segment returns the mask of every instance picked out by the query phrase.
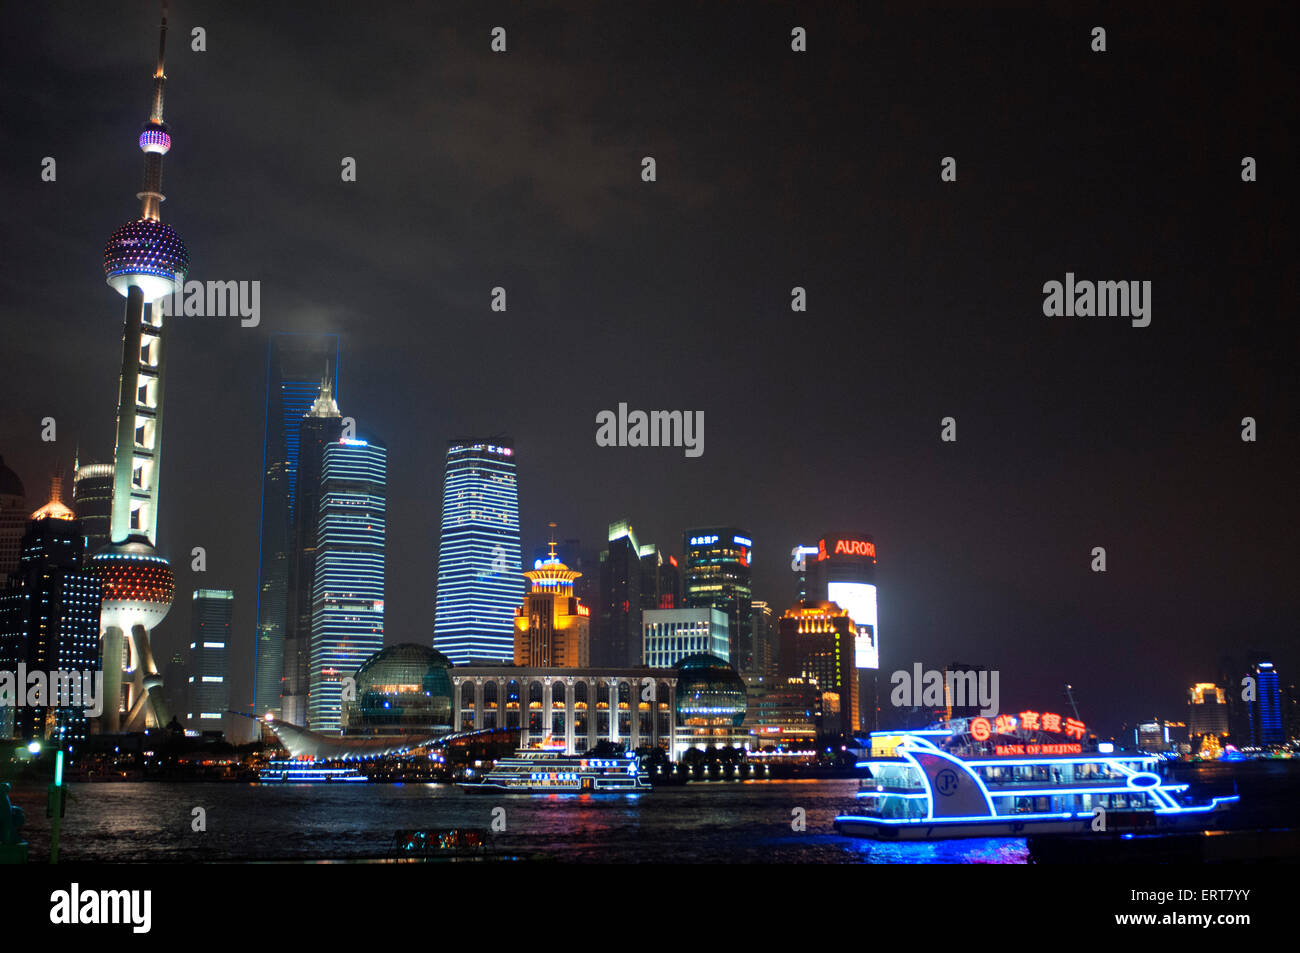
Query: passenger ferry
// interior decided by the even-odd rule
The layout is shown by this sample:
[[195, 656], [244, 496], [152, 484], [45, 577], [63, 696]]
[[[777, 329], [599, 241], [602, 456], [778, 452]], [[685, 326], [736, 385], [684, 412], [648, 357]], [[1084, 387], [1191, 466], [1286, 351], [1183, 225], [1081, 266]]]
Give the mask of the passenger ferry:
[[649, 774], [635, 754], [622, 754], [605, 756], [569, 755], [559, 749], [521, 749], [513, 756], [500, 759], [481, 782], [461, 784], [465, 791], [509, 791], [522, 793], [636, 793], [651, 790]]
[[336, 782], [353, 783], [359, 782], [366, 783], [369, 779], [354, 767], [334, 767], [318, 766], [315, 762], [307, 760], [271, 760], [259, 773], [259, 783], [332, 783]]
[[1215, 826], [1238, 795], [1214, 797], [1203, 803], [1191, 803], [1186, 784], [1170, 784], [1157, 772], [1158, 757], [1142, 753], [1114, 753], [1110, 746], [1084, 739], [1084, 725], [1077, 720], [1033, 711], [1016, 715], [954, 720], [945, 728], [903, 732], [872, 732], [869, 758], [857, 764], [868, 771], [857, 794], [861, 810], [835, 818], [835, 830], [847, 835], [882, 840], [936, 840], [971, 837], [1023, 837], [1033, 834], [1084, 833], [1096, 830], [1155, 833], [1174, 830], [1197, 830]]

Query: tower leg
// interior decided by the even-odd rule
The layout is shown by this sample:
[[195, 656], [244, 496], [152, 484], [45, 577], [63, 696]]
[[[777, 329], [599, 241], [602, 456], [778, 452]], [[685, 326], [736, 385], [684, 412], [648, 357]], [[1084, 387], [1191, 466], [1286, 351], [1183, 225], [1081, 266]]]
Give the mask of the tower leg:
[[121, 731], [121, 717], [123, 674], [123, 631], [116, 626], [106, 628], [103, 632], [101, 643], [102, 656], [101, 663], [104, 679], [104, 709], [100, 719], [101, 731], [107, 734], [114, 734]]

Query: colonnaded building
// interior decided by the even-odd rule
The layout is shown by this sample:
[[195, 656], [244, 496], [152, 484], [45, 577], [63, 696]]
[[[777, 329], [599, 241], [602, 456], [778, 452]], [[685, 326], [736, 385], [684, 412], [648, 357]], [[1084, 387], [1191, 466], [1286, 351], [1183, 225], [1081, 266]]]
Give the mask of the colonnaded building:
[[366, 757], [412, 750], [467, 731], [519, 730], [519, 746], [552, 745], [580, 754], [605, 741], [631, 749], [659, 747], [675, 760], [692, 748], [752, 746], [753, 734], [743, 726], [747, 708], [746, 683], [722, 659], [704, 653], [683, 659], [673, 668], [532, 667], [501, 664], [454, 666], [441, 652], [426, 646], [406, 643], [387, 647], [369, 658], [355, 673], [355, 697], [343, 705], [341, 733], [305, 729], [271, 718], [267, 722], [296, 757]]

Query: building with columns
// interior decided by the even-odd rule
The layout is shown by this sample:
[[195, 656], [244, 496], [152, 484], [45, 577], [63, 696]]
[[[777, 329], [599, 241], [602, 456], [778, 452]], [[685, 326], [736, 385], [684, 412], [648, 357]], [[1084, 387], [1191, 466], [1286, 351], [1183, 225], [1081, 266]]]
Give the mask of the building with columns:
[[611, 668], [553, 668], [488, 665], [450, 668], [455, 728], [462, 731], [519, 727], [521, 747], [542, 743], [564, 743], [566, 753], [583, 753], [604, 740], [633, 749], [649, 746], [674, 752], [677, 727], [674, 703], [677, 679], [675, 671], [637, 667]]

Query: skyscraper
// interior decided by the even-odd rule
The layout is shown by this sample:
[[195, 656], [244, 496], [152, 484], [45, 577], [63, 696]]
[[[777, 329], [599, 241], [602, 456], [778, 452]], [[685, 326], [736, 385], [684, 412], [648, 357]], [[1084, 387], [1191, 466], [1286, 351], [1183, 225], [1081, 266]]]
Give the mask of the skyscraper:
[[1251, 744], [1257, 747], [1282, 744], [1285, 740], [1282, 713], [1282, 700], [1278, 674], [1272, 662], [1261, 660], [1252, 664], [1251, 673], [1255, 680], [1255, 700], [1249, 703], [1251, 731]]
[[738, 671], [747, 672], [752, 670], [752, 588], [751, 581], [752, 541], [746, 533], [734, 527], [711, 527], [685, 531], [683, 547], [686, 563], [683, 599], [687, 608], [714, 607], [727, 614], [729, 621], [730, 643], [730, 664]]
[[532, 570], [523, 573], [531, 585], [522, 605], [515, 613], [514, 665], [532, 667], [587, 667], [590, 663], [590, 608], [582, 604], [574, 592], [574, 583], [582, 575], [560, 561], [552, 545], [551, 555]]
[[[9, 712], [0, 711], [0, 737], [12, 735], [23, 740], [53, 738], [68, 742], [86, 738], [88, 692], [94, 693], [94, 685], [84, 683], [99, 670], [99, 619], [102, 591], [98, 579], [84, 567], [83, 527], [61, 500], [60, 477], [54, 477], [50, 502], [32, 514], [22, 541], [19, 565], [9, 579], [7, 588], [0, 591], [0, 670], [17, 672], [21, 663], [29, 673], [44, 672], [52, 696], [39, 706], [17, 705]], [[24, 678], [18, 690], [27, 690]], [[60, 683], [65, 689], [58, 695]]]
[[201, 731], [222, 730], [230, 705], [229, 664], [230, 658], [229, 643], [234, 595], [229, 589], [195, 589], [192, 600], [191, 637], [187, 674], [189, 685], [186, 694], [188, 727]]
[[351, 678], [366, 659], [383, 648], [384, 618], [387, 452], [379, 441], [342, 438], [325, 446], [322, 459], [310, 653], [308, 723], [314, 731], [340, 730], [344, 679]]
[[522, 601], [525, 580], [522, 574], [516, 467], [512, 448], [496, 443], [453, 440], [448, 450], [444, 484], [442, 526], [438, 567], [434, 646], [456, 665], [477, 661], [512, 661], [515, 611]]
[[254, 658], [254, 713], [282, 715], [281, 697], [284, 672], [284, 641], [287, 629], [290, 556], [294, 526], [301, 423], [319, 395], [322, 375], [331, 381], [333, 398], [338, 397], [338, 336], [332, 335], [292, 334], [272, 334], [268, 348], [257, 624]]
[[314, 590], [323, 455], [326, 446], [339, 440], [342, 434], [342, 421], [329, 381], [321, 381], [319, 395], [298, 425], [298, 460], [295, 477], [294, 514], [290, 547], [283, 677], [281, 696], [282, 718], [292, 724], [306, 725], [311, 631], [314, 607]]
[[114, 472], [113, 465], [96, 463], [82, 465], [78, 461], [74, 466], [72, 504], [77, 519], [81, 522], [86, 538], [87, 558], [108, 546], [111, 541], [111, 524]]
[[780, 659], [779, 674], [782, 679], [799, 679], [815, 683], [823, 694], [823, 730], [833, 734], [850, 734], [858, 724], [858, 681], [854, 661], [854, 647], [857, 631], [853, 621], [846, 610], [830, 602], [803, 601], [797, 604], [783, 614], [779, 624]]
[[605, 667], [639, 665], [641, 656], [642, 567], [639, 546], [633, 527], [626, 519], [609, 524], [607, 549], [600, 555], [600, 640], [593, 648], [593, 664]]
[[0, 580], [17, 569], [22, 547], [21, 542], [28, 518], [24, 485], [16, 473], [4, 464], [4, 459], [0, 456]]
[[105, 247], [103, 265], [107, 283], [126, 299], [120, 376], [109, 548], [93, 556], [91, 566], [105, 589], [101, 612], [105, 705], [102, 724], [106, 732], [135, 731], [170, 721], [162, 695], [162, 679], [152, 655], [149, 634], [170, 610], [176, 584], [168, 561], [154, 551], [157, 530], [167, 329], [161, 300], [181, 287], [189, 267], [189, 255], [177, 232], [160, 220], [163, 157], [171, 148], [171, 139], [163, 119], [167, 20], [164, 7], [150, 116], [137, 141], [146, 158], [140, 217], [116, 229]]

